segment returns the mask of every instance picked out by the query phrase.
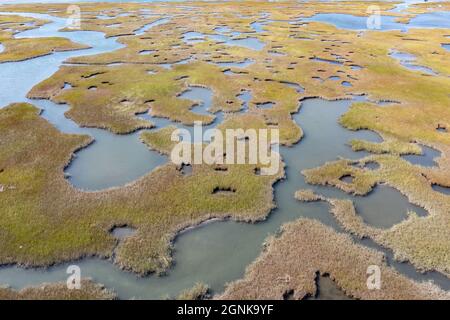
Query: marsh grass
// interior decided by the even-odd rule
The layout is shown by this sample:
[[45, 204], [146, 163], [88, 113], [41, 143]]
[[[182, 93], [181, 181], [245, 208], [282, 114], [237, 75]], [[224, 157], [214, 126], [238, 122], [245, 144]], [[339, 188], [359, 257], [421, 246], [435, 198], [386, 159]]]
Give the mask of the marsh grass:
[[[263, 252], [247, 269], [243, 279], [230, 283], [223, 294], [215, 298], [219, 299], [283, 299], [289, 293], [293, 299], [303, 299], [316, 294], [316, 274], [327, 275], [347, 296], [359, 299], [382, 299], [386, 300], [407, 299], [450, 299], [449, 295], [431, 283], [418, 283], [400, 274], [387, 264], [382, 254], [376, 251], [354, 243], [350, 236], [338, 233], [317, 221], [302, 218], [296, 221], [283, 225], [279, 236], [269, 238]], [[382, 277], [381, 290], [368, 290], [367, 285], [367, 268], [372, 265], [380, 266]]]
[[0, 300], [112, 300], [117, 298], [116, 294], [112, 291], [99, 284], [97, 284], [87, 279], [83, 279], [81, 282], [81, 289], [68, 289], [66, 283], [47, 283], [34, 287], [27, 287], [19, 291], [4, 287], [0, 287]]
[[[364, 163], [376, 161], [381, 166], [376, 170], [362, 169], [352, 165], [352, 161], [342, 160], [328, 163], [318, 168], [303, 171], [307, 183], [335, 186], [349, 193], [365, 195], [377, 184], [384, 183], [396, 189], [406, 196], [410, 202], [426, 209], [429, 214], [425, 217], [419, 217], [414, 212], [409, 213], [408, 218], [388, 229], [379, 229], [368, 226], [356, 212], [351, 201], [345, 200], [332, 200], [333, 208], [332, 212], [347, 231], [351, 232], [361, 237], [368, 236], [380, 244], [393, 250], [397, 259], [410, 261], [418, 268], [424, 270], [437, 270], [448, 275], [450, 268], [448, 254], [450, 247], [449, 238], [441, 235], [449, 225], [449, 198], [433, 189], [431, 184], [448, 179], [447, 171], [439, 168], [429, 169], [419, 166], [415, 166], [397, 156], [381, 155], [373, 156], [360, 160]], [[355, 177], [352, 184], [343, 184], [338, 177], [349, 174]]]

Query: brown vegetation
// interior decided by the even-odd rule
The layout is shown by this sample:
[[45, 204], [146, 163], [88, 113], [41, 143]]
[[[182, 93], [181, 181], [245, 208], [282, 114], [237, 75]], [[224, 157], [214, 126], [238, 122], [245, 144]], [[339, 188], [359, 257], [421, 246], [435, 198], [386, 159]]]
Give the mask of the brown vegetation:
[[[273, 237], [268, 240], [265, 250], [256, 261], [249, 266], [243, 279], [229, 284], [225, 291], [218, 299], [282, 299], [289, 293], [292, 298], [299, 299], [314, 295], [316, 291], [316, 272], [328, 275], [346, 295], [360, 299], [450, 299], [449, 294], [430, 283], [418, 283], [401, 275], [391, 267], [387, 266], [382, 254], [375, 251], [354, 243], [348, 235], [335, 233], [332, 229], [314, 220], [302, 219], [282, 226], [282, 234], [278, 237]], [[381, 271], [381, 288], [372, 290], [367, 288], [367, 268], [372, 265], [378, 266]]]
[[103, 287], [102, 285], [93, 283], [91, 280], [82, 280], [80, 289], [68, 289], [66, 283], [47, 283], [34, 287], [27, 287], [18, 291], [4, 287], [0, 287], [0, 300], [107, 300], [116, 299], [117, 297], [115, 293]]

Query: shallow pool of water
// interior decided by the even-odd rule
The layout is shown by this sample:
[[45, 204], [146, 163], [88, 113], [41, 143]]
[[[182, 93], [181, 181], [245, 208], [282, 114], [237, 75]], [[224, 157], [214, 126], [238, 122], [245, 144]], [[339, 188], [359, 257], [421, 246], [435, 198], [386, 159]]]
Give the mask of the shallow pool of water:
[[260, 33], [264, 32], [264, 25], [266, 24], [258, 21], [254, 21], [256, 22], [252, 22], [250, 25], [254, 32], [255, 31], [256, 33]]
[[162, 25], [168, 23], [170, 20], [170, 18], [162, 18], [150, 23], [145, 25], [133, 32], [137, 35], [142, 35], [147, 31], [152, 28], [156, 26]]
[[325, 276], [319, 275], [321, 276], [317, 276], [316, 282], [317, 288], [316, 296], [307, 298], [307, 300], [351, 300], [351, 298], [346, 295], [329, 276]]
[[[61, 108], [57, 117], [51, 121], [59, 124], [59, 129], [65, 132], [86, 133], [94, 137], [95, 141], [92, 145], [77, 152], [75, 158], [66, 170], [70, 181], [76, 188], [93, 191], [122, 186], [135, 180], [147, 174], [157, 167], [168, 162], [167, 157], [162, 155], [158, 152], [150, 149], [139, 140], [142, 130], [126, 135], [117, 135], [101, 129], [79, 129], [77, 125], [64, 118], [62, 107], [53, 105], [50, 101], [42, 100], [48, 106], [44, 109], [54, 116], [57, 112], [56, 108]], [[198, 104], [190, 110], [199, 114], [212, 114], [207, 111], [211, 106], [213, 94], [210, 89], [199, 87], [191, 87], [178, 97], [182, 99], [187, 99]], [[188, 130], [194, 142], [201, 142], [203, 137], [194, 136], [194, 127], [175, 123], [168, 119], [152, 117], [148, 114], [140, 116], [140, 118], [151, 121], [158, 129], [171, 124]], [[204, 130], [214, 127], [223, 120], [223, 113], [217, 113], [215, 121], [208, 126], [204, 126]], [[204, 141], [208, 141], [208, 137], [204, 137]], [[61, 123], [66, 125], [61, 127]]]
[[246, 68], [254, 63], [255, 61], [251, 59], [245, 59], [245, 60], [238, 62], [220, 62], [214, 63], [217, 65], [228, 68]]
[[238, 95], [238, 97], [242, 102], [241, 112], [247, 112], [249, 108], [249, 104], [252, 98], [252, 94], [251, 91], [245, 90]]
[[416, 56], [408, 53], [406, 53], [395, 51], [391, 51], [389, 55], [400, 62], [401, 65], [406, 68], [413, 71], [419, 71], [422, 73], [429, 75], [436, 75], [436, 72], [435, 72], [430, 68], [423, 66], [422, 66], [415, 64], [416, 59], [417, 60]]
[[203, 33], [191, 31], [183, 34], [183, 41], [187, 44], [191, 44], [200, 43], [205, 41], [205, 36]]
[[259, 109], [269, 109], [273, 108], [275, 104], [272, 102], [263, 102], [265, 103], [260, 103], [256, 104], [256, 107]]
[[[72, 3], [75, 1], [71, 0], [0, 0], [0, 4], [23, 3]], [[151, 3], [154, 2], [184, 2], [188, 0], [133, 0], [133, 2]], [[130, 1], [116, 0], [84, 0], [80, 2], [110, 2], [115, 3], [128, 2]]]
[[58, 30], [66, 26], [66, 19], [58, 18], [44, 14], [33, 14], [27, 13], [19, 15], [41, 19], [46, 19], [54, 21], [39, 28], [26, 31], [16, 35], [17, 38], [30, 37], [43, 37], [56, 36], [68, 38], [73, 41], [91, 46], [91, 49], [64, 52], [54, 53], [50, 55], [24, 61], [11, 63], [0, 63], [0, 69], [2, 77], [2, 81], [0, 81], [0, 96], [1, 108], [10, 103], [26, 101], [25, 97], [28, 92], [33, 86], [49, 77], [58, 70], [63, 61], [71, 57], [98, 54], [118, 49], [124, 46], [117, 42], [115, 38], [105, 38], [103, 34], [99, 32], [83, 31], [59, 32]]
[[155, 168], [167, 162], [167, 158], [156, 152], [151, 150], [139, 140], [140, 131], [129, 135], [115, 135], [99, 129], [92, 129], [88, 131], [95, 139], [94, 143], [88, 147], [76, 153], [76, 157], [66, 170], [66, 174], [70, 175], [69, 180], [75, 187], [85, 190], [100, 190], [117, 186], [122, 186], [135, 180], [143, 176], [151, 171]]
[[112, 235], [116, 238], [120, 240], [123, 240], [136, 234], [136, 229], [129, 227], [115, 227], [111, 232]]
[[375, 25], [371, 23], [368, 17], [358, 16], [347, 14], [323, 13], [317, 14], [309, 18], [305, 18], [304, 21], [312, 21], [323, 22], [332, 24], [338, 28], [354, 30], [378, 30], [382, 31], [389, 30], [400, 30], [405, 31], [411, 28], [450, 28], [450, 12], [434, 12], [432, 13], [428, 13], [420, 14], [410, 20], [409, 24], [404, 24], [396, 22], [395, 23], [396, 17], [386, 16], [380, 16], [380, 25]]
[[141, 55], [149, 55], [155, 53], [155, 50], [143, 50], [138, 53]]
[[383, 185], [378, 185], [369, 195], [362, 197], [357, 197], [354, 199], [354, 203], [356, 211], [363, 219], [369, 225], [380, 228], [389, 228], [407, 218], [409, 211], [413, 211], [419, 216], [426, 216], [428, 213], [422, 208], [410, 203], [407, 198], [396, 189]]
[[450, 195], [450, 187], [447, 187], [436, 184], [432, 184], [432, 188], [433, 190], [441, 193], [446, 195]]
[[234, 38], [226, 36], [226, 35], [221, 34], [219, 35], [208, 35], [208, 37], [217, 42], [223, 43], [226, 45], [243, 47], [257, 51], [261, 51], [265, 46], [265, 43], [262, 42], [258, 39], [253, 37], [241, 38]]
[[[365, 30], [369, 29], [368, 24], [368, 18], [363, 16], [356, 16], [348, 14], [324, 13], [320, 13], [308, 18], [302, 19], [305, 21], [312, 21], [328, 23], [332, 24], [338, 28], [344, 29], [357, 30]], [[380, 30], [391, 30], [395, 29], [402, 30], [406, 29], [404, 24], [400, 24], [395, 22], [395, 18], [388, 16], [380, 16]]]
[[254, 50], [259, 51], [261, 50], [265, 47], [265, 43], [256, 38], [250, 37], [246, 38], [238, 39], [231, 39], [226, 41], [226, 44], [233, 46], [239, 46], [248, 48]]
[[341, 84], [342, 86], [347, 87], [352, 87], [352, 84], [350, 82], [346, 81], [342, 81]]
[[182, 93], [178, 98], [194, 101], [198, 104], [192, 108], [191, 111], [199, 114], [206, 115], [211, 114], [208, 110], [211, 105], [213, 97], [213, 93], [210, 89], [201, 87], [196, 87], [192, 86], [187, 90]]
[[415, 165], [420, 165], [426, 167], [430, 167], [435, 166], [437, 165], [435, 161], [441, 154], [439, 151], [429, 147], [422, 145], [419, 146], [422, 148], [422, 155], [403, 155], [402, 158]]
[[450, 28], [450, 12], [446, 11], [441, 12], [436, 12], [420, 14], [410, 20], [409, 27], [424, 28]]

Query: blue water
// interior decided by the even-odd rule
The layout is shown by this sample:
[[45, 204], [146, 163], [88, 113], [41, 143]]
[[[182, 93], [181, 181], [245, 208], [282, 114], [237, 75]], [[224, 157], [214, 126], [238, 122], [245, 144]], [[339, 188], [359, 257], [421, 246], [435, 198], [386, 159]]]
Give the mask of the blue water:
[[202, 115], [209, 115], [210, 113], [208, 110], [212, 104], [213, 94], [211, 90], [206, 88], [198, 87], [191, 87], [182, 93], [178, 98], [191, 100], [197, 102], [197, 105], [192, 108], [191, 111]]
[[352, 84], [351, 83], [347, 81], [343, 81], [342, 83], [341, 81], [341, 85], [347, 87], [352, 87]]
[[[74, 3], [77, 1], [69, 0], [0, 0], [0, 4], [31, 3]], [[184, 2], [187, 0], [135, 0], [131, 1], [115, 0], [84, 0], [78, 2], [113, 2], [111, 3], [136, 2], [148, 3], [157, 2]]]
[[261, 51], [265, 46], [265, 43], [264, 43], [258, 39], [253, 37], [241, 38], [237, 38], [237, 39], [223, 35], [208, 35], [208, 37], [215, 41], [220, 43], [224, 43], [226, 45], [243, 47], [257, 51]]
[[450, 28], [450, 12], [434, 12], [430, 13], [420, 14], [410, 20], [409, 27], [422, 28]]
[[315, 57], [314, 58], [310, 58], [310, 60], [318, 62], [322, 62], [330, 64], [341, 65], [343, 65], [343, 62], [335, 60], [326, 59]]
[[[69, 58], [82, 55], [90, 55], [104, 53], [124, 47], [113, 38], [105, 38], [103, 34], [99, 32], [83, 31], [59, 32], [58, 30], [66, 26], [66, 19], [57, 18], [42, 14], [22, 14], [25, 16], [43, 19], [53, 20], [54, 23], [47, 24], [39, 28], [23, 32], [17, 35], [18, 38], [23, 37], [37, 37], [58, 36], [68, 38], [73, 41], [91, 46], [91, 49], [56, 53], [46, 56], [20, 62], [6, 63], [0, 64], [1, 69], [2, 81], [0, 81], [0, 106], [4, 106], [10, 103], [26, 101], [25, 97], [28, 92], [33, 86], [49, 77], [58, 70], [63, 61]], [[23, 75], [18, 78], [18, 74]]]
[[149, 55], [155, 53], [155, 50], [143, 50], [138, 53], [141, 55]]
[[[275, 199], [278, 206], [265, 222], [255, 224], [239, 223], [231, 221], [221, 222], [211, 222], [178, 236], [175, 243], [174, 256], [176, 263], [163, 277], [152, 276], [143, 278], [138, 278], [132, 274], [121, 271], [108, 261], [92, 258], [75, 262], [82, 269], [82, 276], [90, 277], [116, 290], [121, 298], [161, 298], [168, 295], [175, 296], [182, 290], [191, 286], [199, 281], [209, 284], [214, 292], [220, 292], [226, 283], [242, 276], [247, 265], [259, 255], [261, 245], [268, 234], [276, 232], [283, 223], [302, 217], [317, 219], [341, 231], [341, 229], [329, 212], [326, 203], [301, 203], [294, 200], [293, 193], [300, 188], [311, 188], [330, 197], [346, 198], [350, 197], [337, 189], [307, 185], [299, 172], [304, 169], [313, 167], [341, 156], [354, 159], [364, 156], [364, 152], [354, 153], [346, 143], [353, 138], [365, 139], [371, 141], [381, 141], [378, 135], [368, 131], [351, 132], [337, 125], [337, 119], [348, 109], [350, 101], [327, 102], [319, 99], [310, 99], [305, 101], [299, 113], [294, 115], [295, 121], [303, 128], [305, 135], [301, 142], [293, 147], [281, 147], [281, 153], [286, 164], [287, 179], [275, 185]], [[49, 268], [45, 271], [40, 269], [24, 269], [13, 266], [0, 269], [0, 282], [7, 283], [16, 288], [52, 281], [65, 280], [67, 263]], [[398, 214], [398, 208], [406, 208], [404, 198], [395, 196], [398, 193], [379, 194], [380, 187], [368, 196], [354, 198], [356, 207], [376, 221], [380, 219], [375, 217], [379, 211], [380, 195], [385, 209], [381, 217], [387, 212]], [[392, 262], [392, 255], [388, 253], [388, 258], [398, 269], [414, 278], [433, 279], [444, 285], [449, 284], [438, 274], [431, 274], [427, 276], [418, 275], [410, 265]], [[364, 245], [377, 246], [372, 243], [365, 241]], [[374, 207], [376, 211], [370, 211]]]
[[203, 33], [191, 31], [183, 34], [183, 41], [188, 44], [192, 44], [204, 42], [205, 40], [205, 36]]
[[[210, 115], [214, 117], [214, 121], [207, 125], [202, 126], [204, 132], [209, 129], [214, 128], [222, 122], [224, 118], [223, 112], [211, 113], [209, 110], [212, 104], [213, 98], [213, 92], [208, 88], [191, 86], [177, 97], [177, 98], [191, 100], [193, 104], [191, 111], [202, 115]], [[151, 116], [151, 112], [139, 115], [139, 118], [149, 121], [156, 125], [156, 130], [171, 125], [186, 130], [190, 133], [193, 142], [197, 143], [203, 141], [205, 142], [210, 141], [210, 137], [206, 136], [196, 136], [194, 133], [194, 126], [190, 126], [184, 125], [178, 122], [174, 122], [169, 119]]]
[[254, 63], [256, 61], [249, 59], [245, 59], [245, 60], [238, 62], [220, 62], [214, 63], [217, 65], [228, 68], [246, 68]]
[[273, 108], [275, 104], [272, 102], [266, 102], [264, 103], [260, 103], [256, 104], [256, 107], [259, 109], [269, 109]]
[[288, 54], [285, 54], [285, 53], [273, 50], [269, 50], [268, 53], [273, 56], [285, 56]]
[[[355, 201], [355, 208], [357, 212], [363, 219], [367, 223], [372, 226], [380, 228], [389, 228], [407, 218], [407, 215], [409, 211], [415, 212], [418, 216], [425, 216], [429, 214], [422, 208], [410, 203], [407, 198], [395, 189], [384, 185], [376, 186], [375, 188], [370, 196], [358, 197]], [[389, 203], [389, 206], [379, 205], [382, 203]]]
[[446, 195], [450, 195], [450, 187], [447, 187], [436, 184], [432, 184], [432, 188], [433, 190]]
[[399, 52], [395, 51], [391, 51], [390, 56], [398, 60], [402, 66], [410, 70], [415, 71], [419, 71], [424, 74], [431, 75], [436, 75], [436, 72], [435, 72], [430, 68], [423, 66], [418, 65], [414, 63], [416, 60], [416, 56], [412, 55], [413, 54]]
[[421, 145], [422, 151], [422, 155], [406, 155], [402, 156], [402, 158], [415, 165], [420, 165], [426, 167], [432, 167], [437, 165], [435, 161], [441, 154], [439, 151], [434, 149], [427, 146]]
[[253, 21], [250, 25], [254, 32], [255, 31], [256, 33], [260, 33], [264, 32], [264, 27], [265, 23], [260, 22], [256, 21], [254, 23]]
[[162, 25], [167, 23], [171, 20], [168, 18], [161, 18], [151, 23], [147, 24], [142, 27], [138, 29], [134, 32], [138, 36], [143, 34], [148, 30], [156, 26]]
[[305, 91], [303, 87], [300, 85], [296, 83], [283, 81], [281, 83], [286, 85], [290, 87], [295, 89], [298, 93], [303, 93]]
[[[165, 163], [167, 159], [158, 153], [150, 150], [140, 142], [139, 132], [128, 135], [116, 135], [105, 130], [89, 128], [81, 128], [71, 120], [66, 118], [64, 114], [69, 108], [65, 105], [57, 105], [47, 100], [30, 100], [25, 97], [28, 91], [37, 83], [51, 76], [59, 67], [65, 59], [76, 56], [108, 52], [123, 47], [113, 38], [105, 38], [102, 33], [82, 31], [70, 32], [58, 32], [65, 25], [66, 21], [52, 16], [37, 14], [23, 14], [27, 16], [55, 21], [36, 29], [20, 33], [17, 37], [30, 37], [61, 36], [69, 38], [75, 42], [86, 44], [94, 48], [90, 49], [58, 53], [21, 62], [0, 64], [1, 73], [8, 81], [0, 81], [0, 103], [2, 107], [13, 102], [29, 102], [42, 109], [42, 116], [63, 132], [90, 135], [95, 140], [93, 144], [77, 153], [74, 159], [66, 170], [70, 182], [76, 187], [86, 190], [98, 190], [126, 184], [131, 182], [148, 173], [156, 167]], [[64, 89], [69, 89], [70, 85], [66, 84]]]
[[249, 104], [252, 98], [252, 92], [247, 90], [242, 92], [238, 95], [238, 97], [242, 102], [241, 112], [247, 112], [249, 108]]
[[[157, 167], [166, 163], [168, 158], [150, 149], [139, 140], [142, 130], [126, 135], [116, 135], [104, 130], [96, 129], [81, 129], [74, 123], [64, 117], [62, 106], [57, 106], [61, 111], [57, 112], [53, 103], [44, 99], [36, 104], [46, 111], [50, 111], [51, 118], [44, 112], [43, 116], [53, 123], [57, 123], [59, 129], [65, 132], [80, 133], [85, 133], [94, 137], [95, 141], [92, 145], [76, 153], [76, 157], [65, 171], [70, 181], [75, 187], [85, 190], [95, 191], [124, 185], [142, 177]], [[191, 100], [199, 104], [191, 110], [200, 114], [211, 114], [207, 111], [212, 103], [212, 92], [207, 88], [193, 87], [183, 93], [179, 98]], [[175, 123], [167, 119], [151, 117], [147, 114], [139, 117], [155, 124], [158, 129]], [[205, 130], [222, 122], [222, 114], [217, 114], [215, 122], [209, 126], [204, 126]], [[187, 129], [193, 137], [193, 127], [189, 127], [179, 124], [175, 126]]]

